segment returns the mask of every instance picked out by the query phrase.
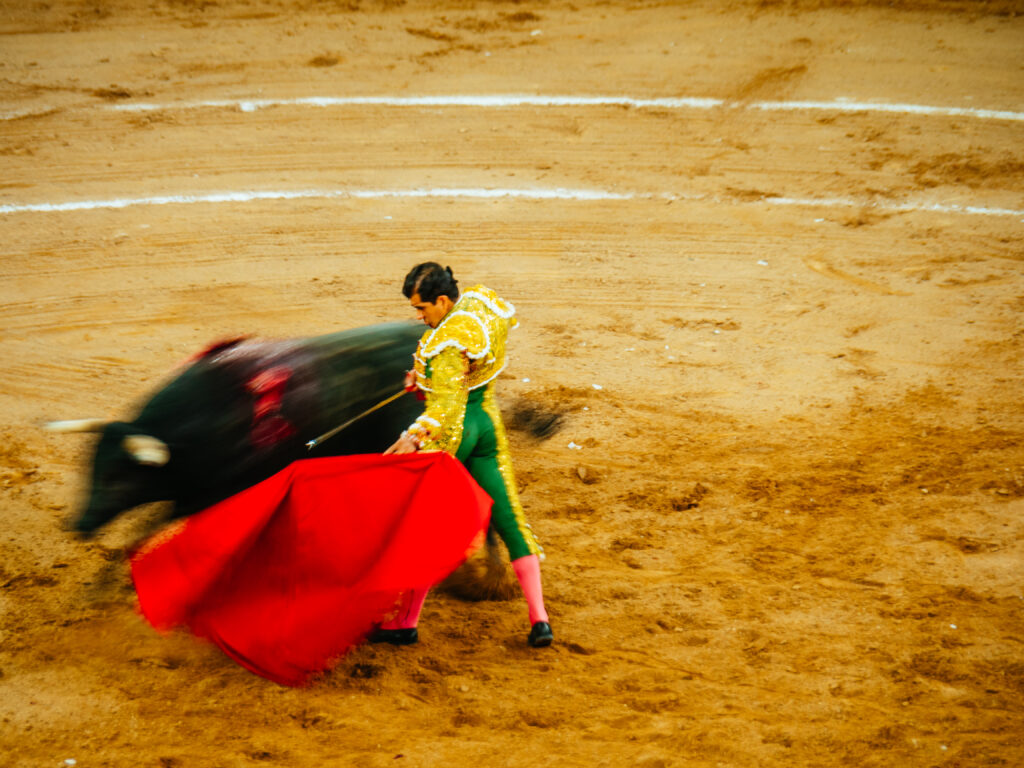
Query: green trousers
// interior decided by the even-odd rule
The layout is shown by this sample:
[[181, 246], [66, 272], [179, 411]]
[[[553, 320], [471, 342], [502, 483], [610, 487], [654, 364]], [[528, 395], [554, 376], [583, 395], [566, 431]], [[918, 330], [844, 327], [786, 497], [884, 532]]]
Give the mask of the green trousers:
[[470, 392], [467, 403], [462, 437], [456, 457], [467, 469], [471, 475], [493, 500], [491, 526], [505, 543], [511, 560], [543, 552], [526, 520], [518, 495], [505, 430], [494, 396], [493, 383]]

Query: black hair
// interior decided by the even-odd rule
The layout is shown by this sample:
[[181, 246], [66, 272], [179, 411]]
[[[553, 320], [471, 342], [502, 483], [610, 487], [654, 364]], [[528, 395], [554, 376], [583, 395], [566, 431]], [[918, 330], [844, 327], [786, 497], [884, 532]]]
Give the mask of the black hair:
[[417, 265], [410, 270], [405, 279], [403, 287], [403, 293], [406, 297], [411, 299], [413, 295], [418, 294], [423, 302], [434, 304], [440, 296], [445, 295], [454, 302], [459, 298], [458, 282], [454, 277], [450, 267], [442, 267], [436, 262], [426, 262]]

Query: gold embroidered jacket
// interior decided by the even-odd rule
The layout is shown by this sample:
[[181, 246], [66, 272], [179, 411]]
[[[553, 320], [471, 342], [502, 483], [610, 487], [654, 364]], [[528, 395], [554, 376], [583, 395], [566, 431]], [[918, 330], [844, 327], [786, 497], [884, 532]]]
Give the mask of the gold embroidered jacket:
[[443, 450], [455, 455], [461, 441], [467, 400], [470, 392], [488, 385], [500, 374], [506, 363], [506, 342], [509, 329], [517, 326], [514, 306], [483, 285], [476, 285], [464, 292], [438, 326], [425, 332], [414, 355], [416, 385], [426, 396], [426, 410], [406, 431], [419, 443], [421, 450]]

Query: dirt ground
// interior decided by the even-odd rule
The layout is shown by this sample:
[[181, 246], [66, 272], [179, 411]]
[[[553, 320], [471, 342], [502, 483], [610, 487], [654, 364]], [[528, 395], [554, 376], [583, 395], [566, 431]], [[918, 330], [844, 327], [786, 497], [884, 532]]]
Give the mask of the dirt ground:
[[[1024, 22], [1013, 2], [702, 2], [486, 0], [3, 0], [0, 4], [0, 436], [0, 763], [6, 766], [1012, 766], [1024, 764], [1024, 113]], [[43, 432], [46, 419], [124, 416], [180, 362], [216, 338], [302, 336], [409, 317], [399, 284], [409, 266], [430, 257], [451, 265], [465, 285], [483, 281], [515, 303], [521, 320], [500, 389], [505, 402], [564, 414], [561, 431], [544, 441], [512, 433], [526, 511], [548, 553], [543, 577], [557, 642], [548, 650], [528, 649], [522, 600], [472, 602], [438, 591], [427, 602], [416, 647], [359, 647], [314, 687], [290, 690], [256, 677], [186, 634], [158, 635], [137, 615], [123, 554], [159, 510], [135, 510], [86, 543], [63, 532], [84, 492], [91, 438]], [[475, 97], [464, 104], [399, 100], [441, 96]], [[376, 97], [377, 101], [310, 104], [312, 98]], [[572, 97], [560, 104], [521, 97]]]

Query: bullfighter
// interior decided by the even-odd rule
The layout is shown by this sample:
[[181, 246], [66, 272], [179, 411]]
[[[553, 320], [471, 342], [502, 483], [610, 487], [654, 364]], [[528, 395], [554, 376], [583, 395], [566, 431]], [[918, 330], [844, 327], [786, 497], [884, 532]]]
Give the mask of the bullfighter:
[[[414, 366], [406, 378], [407, 389], [420, 391], [425, 399], [425, 410], [385, 453], [441, 450], [455, 456], [493, 500], [491, 525], [504, 542], [527, 603], [531, 628], [527, 642], [533, 647], [548, 647], [554, 639], [542, 593], [540, 566], [543, 552], [526, 519], [518, 496], [506, 433], [495, 397], [495, 382], [506, 363], [507, 332], [518, 325], [513, 306], [484, 285], [476, 285], [461, 294], [451, 269], [430, 261], [415, 266], [405, 278], [402, 292], [427, 327], [414, 354]], [[418, 641], [417, 620], [427, 593], [426, 589], [409, 591], [396, 617], [382, 626], [371, 639], [401, 645]]]

